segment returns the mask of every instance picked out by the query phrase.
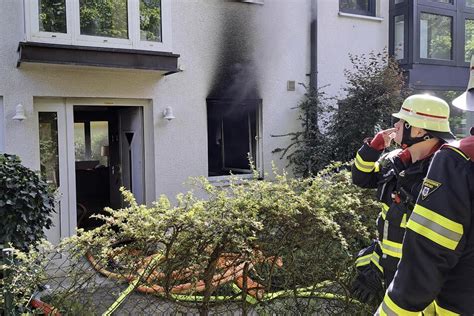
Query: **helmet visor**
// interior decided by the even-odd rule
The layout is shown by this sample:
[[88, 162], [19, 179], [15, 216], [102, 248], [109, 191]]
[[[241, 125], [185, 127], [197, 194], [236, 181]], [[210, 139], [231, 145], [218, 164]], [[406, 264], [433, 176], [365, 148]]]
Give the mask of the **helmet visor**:
[[448, 142], [452, 141], [456, 139], [455, 135], [450, 132], [443, 132], [427, 130], [428, 133], [433, 136], [442, 140], [446, 142]]

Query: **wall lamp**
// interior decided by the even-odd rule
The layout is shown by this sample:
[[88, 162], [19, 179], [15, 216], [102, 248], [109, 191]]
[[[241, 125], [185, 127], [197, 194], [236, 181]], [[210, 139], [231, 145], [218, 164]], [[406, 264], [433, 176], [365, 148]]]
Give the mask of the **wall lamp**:
[[163, 116], [166, 120], [170, 121], [176, 118], [174, 117], [176, 116], [174, 116], [172, 107], [169, 106], [167, 107], [163, 110]]
[[23, 105], [21, 103], [17, 105], [16, 108], [15, 114], [12, 119], [20, 122], [26, 119], [25, 112]]

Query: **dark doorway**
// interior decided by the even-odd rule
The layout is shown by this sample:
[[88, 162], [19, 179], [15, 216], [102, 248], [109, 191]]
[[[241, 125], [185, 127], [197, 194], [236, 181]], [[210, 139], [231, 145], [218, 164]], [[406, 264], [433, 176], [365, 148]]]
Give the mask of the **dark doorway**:
[[143, 154], [143, 112], [141, 107], [95, 106], [74, 106], [74, 136], [77, 210], [77, 224], [78, 228], [90, 229], [98, 226], [102, 223], [91, 215], [102, 214], [105, 207], [116, 209], [125, 206], [119, 190], [122, 186], [134, 193], [138, 202], [142, 204], [144, 199]]

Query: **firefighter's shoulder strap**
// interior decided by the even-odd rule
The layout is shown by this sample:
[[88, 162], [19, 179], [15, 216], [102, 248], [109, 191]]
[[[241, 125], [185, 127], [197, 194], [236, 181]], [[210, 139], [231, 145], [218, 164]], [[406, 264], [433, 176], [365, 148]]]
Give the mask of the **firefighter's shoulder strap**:
[[474, 136], [469, 136], [465, 138], [458, 141], [452, 142], [448, 144], [443, 145], [442, 148], [447, 148], [452, 150], [456, 152], [460, 155], [467, 160], [471, 160], [474, 161]]

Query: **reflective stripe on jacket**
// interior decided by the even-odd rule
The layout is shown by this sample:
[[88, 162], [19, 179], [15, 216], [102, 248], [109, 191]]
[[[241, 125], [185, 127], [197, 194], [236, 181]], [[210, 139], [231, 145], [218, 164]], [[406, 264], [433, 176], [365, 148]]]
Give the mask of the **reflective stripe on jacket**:
[[[390, 283], [396, 270], [399, 260], [402, 256], [402, 243], [408, 218], [414, 205], [415, 200], [420, 190], [423, 179], [426, 175], [431, 157], [422, 160], [405, 167], [397, 156], [402, 150], [395, 150], [385, 154], [371, 147], [367, 142], [357, 152], [352, 169], [352, 179], [354, 184], [366, 188], [377, 188], [377, 198], [383, 205], [377, 221], [377, 227], [381, 257], [375, 258], [372, 263], [380, 270], [384, 272], [386, 287]], [[394, 202], [394, 196], [403, 196], [398, 202]], [[405, 195], [399, 192], [403, 191]]]
[[388, 289], [383, 302], [378, 311], [380, 315], [394, 313], [420, 313], [434, 301], [435, 308], [437, 315], [474, 315], [474, 206], [474, 164], [466, 154], [457, 148], [445, 146], [435, 155], [417, 201], [416, 205], [407, 225], [407, 229], [403, 245], [403, 254], [394, 279]]

